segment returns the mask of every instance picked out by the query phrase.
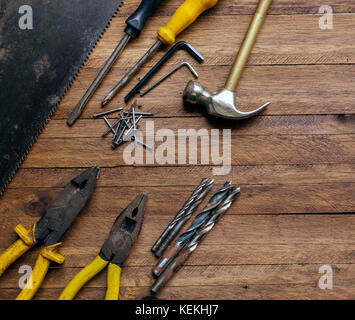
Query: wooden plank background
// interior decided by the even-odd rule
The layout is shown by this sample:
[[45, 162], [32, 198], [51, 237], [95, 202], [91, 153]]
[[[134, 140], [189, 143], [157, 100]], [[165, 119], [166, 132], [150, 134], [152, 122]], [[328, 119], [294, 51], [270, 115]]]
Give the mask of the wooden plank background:
[[[242, 192], [238, 200], [198, 248], [180, 271], [158, 297], [162, 299], [355, 299], [355, 218], [353, 214], [355, 203], [355, 85], [355, 46], [354, 41], [355, 1], [335, 0], [296, 0], [284, 1], [274, 0], [237, 91], [239, 108], [249, 110], [269, 100], [273, 103], [262, 115], [248, 121], [233, 123], [208, 118], [196, 107], [183, 105], [181, 95], [187, 81], [192, 77], [187, 70], [182, 70], [139, 101], [147, 112], [154, 112], [155, 128], [168, 128], [176, 131], [180, 128], [232, 128], [232, 168], [229, 176], [216, 176], [216, 188], [229, 179], [241, 185]], [[106, 125], [100, 120], [92, 120], [92, 114], [99, 111], [102, 98], [154, 41], [157, 28], [166, 22], [182, 0], [165, 0], [147, 26], [140, 38], [131, 42], [86, 108], [81, 119], [71, 129], [65, 125], [66, 118], [91, 82], [123, 34], [125, 18], [134, 11], [140, 1], [128, 0], [119, 11], [31, 151], [0, 201], [0, 251], [5, 250], [16, 238], [12, 228], [19, 223], [30, 226], [51, 203], [70, 179], [92, 165], [100, 165], [101, 172], [93, 198], [66, 235], [61, 252], [66, 256], [65, 264], [51, 268], [35, 299], [56, 299], [64, 287], [76, 273], [96, 256], [116, 216], [140, 190], [150, 195], [142, 233], [123, 270], [120, 295], [121, 299], [139, 299], [148, 295], [152, 282], [151, 269], [156, 261], [150, 251], [151, 246], [202, 177], [211, 177], [211, 165], [128, 166], [123, 163], [122, 150], [111, 151], [109, 140], [102, 140], [100, 136]], [[255, 9], [256, 0], [221, 0], [217, 7], [206, 13], [178, 38], [191, 42], [206, 58], [202, 65], [195, 63], [185, 52], [178, 52], [155, 77], [153, 81], [179, 63], [186, 60], [192, 63], [200, 75], [199, 82], [212, 90], [222, 87]], [[0, 280], [0, 299], [14, 299], [18, 293], [19, 266], [34, 264], [38, 250], [33, 250], [11, 266]], [[77, 299], [103, 299], [107, 274], [102, 273], [88, 284], [78, 295]], [[334, 29], [325, 31], [319, 28], [319, 6], [329, 4], [334, 10]], [[324, 264], [333, 268], [334, 290], [322, 290], [318, 288], [319, 268]], [[161, 57], [162, 52], [153, 58], [126, 88], [115, 99], [110, 107], [122, 106], [123, 97], [137, 80]]]

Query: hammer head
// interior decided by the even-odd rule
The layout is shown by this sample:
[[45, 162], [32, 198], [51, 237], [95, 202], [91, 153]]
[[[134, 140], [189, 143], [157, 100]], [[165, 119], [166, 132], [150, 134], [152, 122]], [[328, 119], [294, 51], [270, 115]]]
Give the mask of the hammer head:
[[189, 103], [194, 104], [198, 104], [204, 107], [210, 115], [222, 118], [233, 120], [240, 120], [250, 118], [258, 114], [266, 108], [270, 103], [267, 103], [257, 109], [253, 111], [247, 112], [242, 112], [237, 109], [235, 105], [235, 93], [227, 89], [223, 89], [220, 91], [211, 93], [205, 89], [198, 83], [194, 81], [189, 81], [184, 91], [183, 96], [183, 100]]

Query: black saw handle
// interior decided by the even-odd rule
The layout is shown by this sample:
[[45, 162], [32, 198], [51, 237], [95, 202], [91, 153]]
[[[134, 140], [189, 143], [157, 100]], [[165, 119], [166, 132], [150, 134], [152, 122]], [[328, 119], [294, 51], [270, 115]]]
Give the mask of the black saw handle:
[[124, 31], [125, 33], [129, 35], [133, 38], [136, 38], [140, 33], [143, 29], [148, 19], [157, 7], [162, 1], [163, 0], [142, 0], [141, 4], [139, 6], [135, 12], [125, 21], [127, 25]]

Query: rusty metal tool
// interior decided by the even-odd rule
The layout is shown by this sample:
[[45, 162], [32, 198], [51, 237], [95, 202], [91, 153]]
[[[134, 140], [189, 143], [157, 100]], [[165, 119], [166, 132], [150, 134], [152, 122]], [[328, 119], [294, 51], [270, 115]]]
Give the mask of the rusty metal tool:
[[104, 243], [99, 253], [96, 258], [76, 275], [65, 288], [61, 294], [58, 300], [72, 300], [85, 284], [104, 269], [108, 266], [107, 279], [107, 288], [105, 300], [118, 300], [119, 296], [120, 279], [122, 266], [128, 257], [131, 249], [139, 236], [143, 222], [144, 215], [147, 199], [146, 193], [140, 193], [122, 212], [116, 219], [111, 229], [109, 236]]
[[175, 44], [156, 64], [137, 84], [126, 96], [124, 100], [127, 102], [136, 94], [137, 94], [142, 87], [158, 72], [161, 68], [174, 54], [176, 52], [183, 49], [187, 51], [194, 59], [200, 63], [203, 62], [204, 58], [192, 45], [185, 41], [180, 41]]
[[109, 93], [102, 102], [102, 106], [107, 105], [114, 97], [130, 80], [138, 71], [158, 50], [163, 45], [174, 45], [176, 36], [179, 34], [194, 22], [200, 15], [203, 12], [217, 4], [218, 0], [186, 0], [176, 11], [167, 24], [159, 29], [157, 33], [158, 39], [146, 53]]
[[213, 214], [207, 217], [205, 223], [200, 227], [192, 238], [184, 247], [175, 258], [164, 271], [155, 282], [151, 288], [152, 293], [158, 293], [166, 284], [169, 280], [179, 269], [197, 247], [206, 234], [212, 229], [218, 220], [229, 208], [240, 192], [240, 187], [234, 187], [229, 190], [227, 197], [222, 201], [218, 207], [213, 210]]
[[88, 102], [103, 80], [115, 62], [130, 40], [136, 38], [140, 34], [144, 27], [148, 19], [160, 3], [163, 0], [142, 0], [142, 2], [134, 13], [127, 18], [126, 23], [126, 27], [124, 30], [125, 34], [119, 43], [116, 47], [113, 52], [88, 89], [84, 95], [75, 107], [72, 112], [68, 118], [67, 123], [70, 127], [78, 119], [86, 106]]
[[198, 74], [192, 66], [188, 62], [184, 62], [175, 67], [165, 75], [156, 82], [140, 93], [140, 97], [142, 97], [144, 96], [152, 90], [159, 85], [173, 74], [180, 69], [184, 67], [187, 67], [196, 79], [197, 77], [198, 79]]
[[17, 300], [30, 300], [36, 293], [40, 287], [46, 275], [51, 262], [62, 264], [65, 259], [58, 251], [62, 243], [61, 239], [70, 227], [73, 222], [90, 198], [94, 190], [99, 170], [95, 165], [75, 178], [68, 184], [55, 201], [46, 211], [42, 216], [39, 221], [30, 228], [26, 229], [20, 224], [14, 228], [20, 239], [13, 243], [0, 257], [0, 275], [2, 275], [7, 268], [26, 252], [36, 245], [40, 245], [41, 249], [30, 278], [25, 287], [17, 297]]
[[252, 117], [263, 111], [270, 103], [268, 102], [255, 110], [248, 112], [243, 112], [238, 109], [235, 103], [235, 90], [241, 77], [243, 71], [265, 18], [268, 10], [273, 0], [260, 0], [254, 16], [252, 20], [244, 40], [228, 78], [225, 84], [225, 88], [216, 92], [210, 92], [204, 88], [198, 83], [194, 81], [189, 81], [183, 93], [183, 100], [189, 103], [198, 104], [206, 109], [209, 114], [218, 117], [233, 120], [240, 120]]
[[193, 192], [190, 197], [185, 203], [181, 209], [167, 227], [155, 243], [151, 249], [151, 250], [155, 255], [157, 257], [161, 257], [165, 250], [175, 238], [178, 234], [182, 228], [190, 218], [198, 206], [203, 200], [213, 186], [215, 180], [211, 180], [204, 178], [196, 188]]
[[212, 196], [208, 203], [203, 210], [195, 217], [190, 226], [187, 230], [178, 237], [174, 245], [169, 248], [162, 256], [156, 265], [153, 269], [153, 275], [157, 277], [164, 271], [171, 262], [179, 253], [184, 247], [195, 235], [201, 226], [203, 226], [206, 221], [224, 201], [227, 197], [230, 191], [233, 187], [232, 182], [226, 182], [222, 188], [216, 193]]
[[[50, 119], [58, 105], [74, 81], [79, 71], [122, 3], [122, 0], [83, 0], [67, 1], [55, 0], [51, 1], [45, 0], [28, 1], [20, 0], [0, 0], [0, 7], [0, 131], [1, 135], [0, 144], [0, 196], [4, 191], [7, 185], [13, 177], [41, 132]], [[28, 7], [20, 14], [19, 9], [23, 9]]]

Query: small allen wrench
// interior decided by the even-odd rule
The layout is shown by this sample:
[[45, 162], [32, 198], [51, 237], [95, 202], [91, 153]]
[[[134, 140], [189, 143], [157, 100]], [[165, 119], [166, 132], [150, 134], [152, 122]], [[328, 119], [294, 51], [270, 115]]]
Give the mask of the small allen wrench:
[[127, 103], [132, 97], [136, 95], [139, 91], [161, 68], [176, 52], [180, 50], [184, 50], [192, 56], [197, 62], [202, 63], [204, 60], [204, 58], [192, 45], [185, 41], [180, 41], [173, 46], [148, 72], [136, 85], [125, 97], [124, 100]]
[[164, 81], [168, 78], [174, 73], [183, 67], [187, 67], [191, 72], [195, 78], [198, 78], [198, 74], [191, 65], [187, 62], [184, 62], [174, 68], [169, 72], [152, 85], [142, 92], [140, 92], [140, 97], [142, 97]]

